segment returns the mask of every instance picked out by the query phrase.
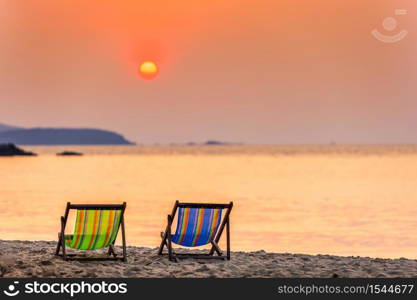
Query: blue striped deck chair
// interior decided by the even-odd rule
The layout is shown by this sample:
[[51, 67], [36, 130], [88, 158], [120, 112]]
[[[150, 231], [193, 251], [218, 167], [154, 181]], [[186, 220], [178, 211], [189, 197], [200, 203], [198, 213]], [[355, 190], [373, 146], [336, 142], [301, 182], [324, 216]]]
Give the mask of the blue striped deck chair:
[[[163, 255], [164, 246], [168, 251], [169, 260], [178, 262], [178, 258], [185, 258], [189, 257], [198, 258], [217, 258], [230, 260], [230, 214], [234, 203], [224, 204], [181, 203], [176, 201], [172, 212], [168, 217], [168, 223], [165, 232], [161, 233], [162, 240], [159, 249], [158, 254]], [[195, 247], [208, 245], [212, 246], [208, 254], [188, 253], [175, 253], [172, 246], [173, 243], [185, 247]], [[226, 226], [226, 247], [227, 245], [226, 255], [223, 255], [218, 243]], [[174, 234], [171, 233], [172, 224], [177, 213], [177, 226]]]
[[[120, 204], [105, 204], [101, 205], [89, 204], [72, 204], [68, 202], [64, 214], [61, 218], [61, 232], [58, 233], [58, 243], [55, 255], [61, 256], [60, 251], [62, 248], [62, 256], [64, 260], [72, 259], [83, 260], [119, 260], [126, 261], [126, 244], [124, 222], [124, 212], [126, 207], [126, 203]], [[66, 248], [87, 251], [108, 248], [107, 257], [78, 257], [74, 254], [67, 254]], [[69, 235], [65, 234], [65, 230], [70, 210], [76, 210], [76, 217], [74, 233]], [[123, 256], [117, 257], [114, 246], [120, 226], [122, 233], [122, 242]]]

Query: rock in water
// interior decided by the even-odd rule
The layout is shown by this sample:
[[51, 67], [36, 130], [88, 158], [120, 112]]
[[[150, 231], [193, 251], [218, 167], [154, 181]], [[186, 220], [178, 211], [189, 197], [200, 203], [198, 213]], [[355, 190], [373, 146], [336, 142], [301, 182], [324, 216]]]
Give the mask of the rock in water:
[[81, 156], [84, 154], [80, 152], [68, 151], [64, 151], [56, 154], [59, 156]]
[[11, 144], [0, 144], [0, 156], [35, 156], [36, 154], [32, 152], [28, 152], [23, 150], [19, 148], [13, 144], [9, 143]]

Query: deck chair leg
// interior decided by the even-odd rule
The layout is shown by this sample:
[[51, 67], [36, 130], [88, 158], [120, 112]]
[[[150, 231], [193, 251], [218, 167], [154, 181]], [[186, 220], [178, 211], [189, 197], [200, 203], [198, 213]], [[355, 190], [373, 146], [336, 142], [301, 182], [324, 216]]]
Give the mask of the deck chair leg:
[[212, 249], [213, 247], [218, 256], [221, 256], [222, 254], [221, 250], [218, 245], [215, 241], [213, 241], [211, 242], [212, 246]]
[[160, 255], [164, 254], [163, 253], [163, 249], [165, 246], [167, 250], [168, 248], [168, 244], [167, 239], [165, 239], [163, 245], [162, 250], [161, 248], [160, 252], [157, 253]]
[[113, 255], [113, 257], [117, 257], [117, 255], [115, 251], [114, 244], [115, 243], [113, 243], [109, 245], [108, 254], [108, 256]]
[[168, 247], [167, 245], [168, 250], [169, 260], [171, 261], [178, 262], [178, 259], [174, 251], [173, 252], [172, 243], [169, 239], [168, 243]]
[[59, 255], [60, 250], [61, 246], [61, 242], [60, 233], [58, 233], [58, 241], [56, 250], [55, 255]]
[[[169, 235], [167, 233], [161, 232], [161, 236], [163, 244], [161, 242], [162, 246], [162, 250], [161, 247], [159, 248], [158, 255], [162, 255], [163, 253], [163, 249], [165, 246], [167, 250], [168, 249], [168, 245], [167, 238], [165, 238]], [[173, 253], [175, 252], [173, 251], [172, 251]]]
[[213, 245], [218, 245], [220, 238], [224, 228], [224, 225], [223, 228], [222, 226], [217, 234], [217, 236], [212, 242], [212, 246], [210, 250], [209, 255], [213, 255], [215, 251], [217, 251], [216, 247]]
[[[165, 246], [168, 250], [168, 244], [166, 240], [165, 242]], [[172, 249], [172, 251], [173, 251], [173, 250]]]
[[169, 214], [168, 216], [168, 225], [167, 240], [167, 244], [169, 259], [171, 261], [177, 261], [176, 258], [173, 253], [172, 248], [172, 242], [171, 238], [172, 238], [171, 232], [172, 218]]
[[162, 238], [160, 246], [158, 251], [158, 255], [162, 255], [164, 247], [166, 246], [168, 250], [167, 238], [167, 234], [168, 236], [167, 230], [164, 234], [163, 232], [161, 238]]
[[124, 216], [123, 216], [121, 221], [122, 237], [122, 248], [123, 258], [123, 262], [126, 262], [127, 260], [126, 242], [125, 227], [124, 220]]
[[64, 236], [66, 223], [66, 218], [68, 214], [69, 207], [69, 203], [67, 203], [67, 207], [65, 215], [65, 217], [62, 216], [61, 219], [61, 231], [62, 232], [58, 233], [58, 244], [56, 252], [58, 256], [60, 248], [61, 247], [62, 247], [63, 259], [66, 260], [67, 260], [65, 245], [65, 234]]
[[67, 259], [65, 247], [65, 243], [64, 243], [62, 235], [61, 236], [62, 251], [63, 253], [63, 258], [66, 262]]
[[230, 218], [228, 217], [226, 228], [227, 248], [226, 253], [227, 251], [227, 260], [230, 260], [230, 255], [231, 257], [230, 252], [231, 252], [230, 241]]

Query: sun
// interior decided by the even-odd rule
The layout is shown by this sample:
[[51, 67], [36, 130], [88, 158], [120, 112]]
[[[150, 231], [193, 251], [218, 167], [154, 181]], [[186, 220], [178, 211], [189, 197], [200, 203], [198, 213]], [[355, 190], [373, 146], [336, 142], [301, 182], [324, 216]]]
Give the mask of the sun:
[[154, 78], [157, 76], [158, 72], [158, 67], [156, 63], [151, 61], [144, 61], [146, 62], [142, 62], [139, 68], [140, 75], [145, 79], [149, 80]]

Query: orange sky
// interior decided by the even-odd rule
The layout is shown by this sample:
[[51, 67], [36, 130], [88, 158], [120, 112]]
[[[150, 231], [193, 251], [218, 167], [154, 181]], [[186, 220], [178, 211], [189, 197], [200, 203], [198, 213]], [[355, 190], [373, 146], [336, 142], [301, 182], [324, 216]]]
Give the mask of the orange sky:
[[[0, 0], [0, 122], [24, 126], [98, 127], [115, 130], [140, 143], [201, 141], [211, 139], [253, 143], [407, 143], [416, 142], [417, 112], [417, 59], [416, 54], [417, 0], [360, 0], [344, 1], [322, 0], [262, 0], [258, 1], [158, 0], [149, 1], [133, 0]], [[158, 63], [161, 72], [155, 81], [143, 81], [136, 72], [141, 60], [153, 60]], [[376, 40], [370, 33], [375, 28], [386, 34], [395, 34], [404, 28], [410, 32], [405, 39], [395, 44], [387, 44]], [[382, 28], [382, 21], [390, 15], [398, 20], [398, 28], [391, 33]], [[394, 11], [398, 8], [408, 9], [408, 15], [395, 16]]]

